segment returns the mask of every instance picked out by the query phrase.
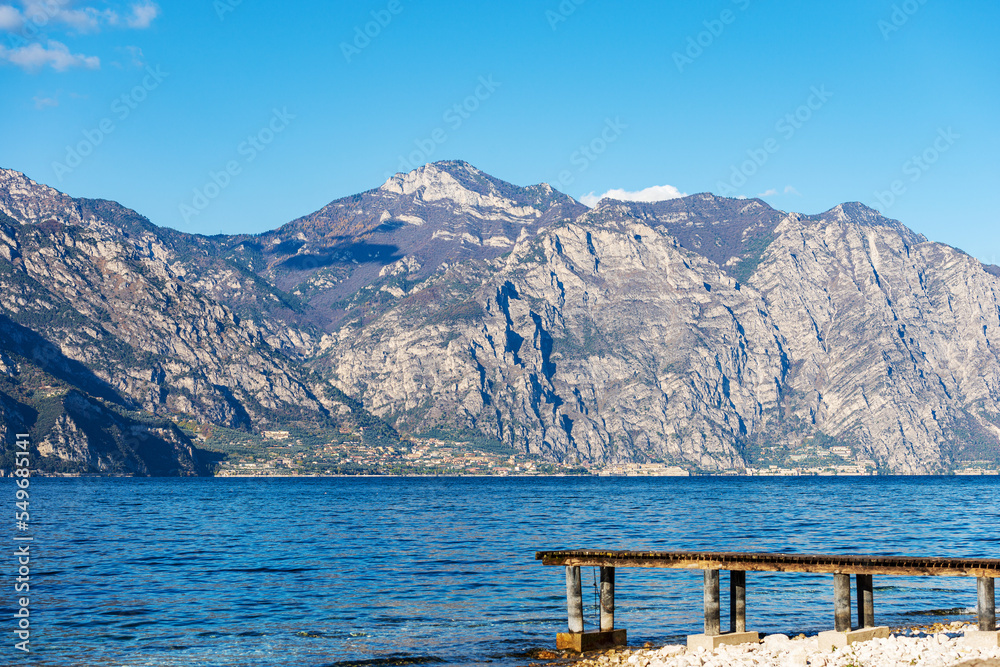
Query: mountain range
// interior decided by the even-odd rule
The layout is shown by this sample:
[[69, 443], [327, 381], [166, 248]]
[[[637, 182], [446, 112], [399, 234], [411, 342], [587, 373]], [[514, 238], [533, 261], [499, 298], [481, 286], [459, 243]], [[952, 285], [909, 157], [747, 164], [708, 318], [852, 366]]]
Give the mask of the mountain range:
[[159, 226], [113, 201], [73, 198], [12, 170], [0, 169], [0, 400], [5, 451], [0, 467], [11, 468], [14, 433], [30, 431], [39, 468], [55, 472], [153, 475], [206, 474], [217, 456], [200, 447], [201, 435], [214, 428], [254, 434], [290, 426], [387, 442], [428, 432], [489, 439], [548, 460], [594, 465], [661, 462], [703, 472], [739, 471], [753, 465], [801, 460], [836, 446], [849, 461], [888, 473], [940, 473], [971, 462], [996, 463], [1000, 455], [1000, 270], [945, 244], [935, 243], [859, 203], [844, 203], [816, 216], [780, 211], [757, 199], [733, 199], [704, 194], [651, 203], [603, 199], [591, 209], [546, 184], [516, 187], [460, 161], [442, 161], [391, 177], [378, 188], [342, 199], [261, 235], [201, 236]]

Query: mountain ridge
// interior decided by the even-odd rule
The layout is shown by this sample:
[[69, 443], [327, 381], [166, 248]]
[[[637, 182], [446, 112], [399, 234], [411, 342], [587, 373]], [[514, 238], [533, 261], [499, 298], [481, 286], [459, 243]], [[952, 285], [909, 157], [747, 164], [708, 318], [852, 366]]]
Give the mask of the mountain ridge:
[[[9, 169], [0, 171], [0, 278], [7, 296], [0, 321], [6, 352], [1, 400], [13, 423], [27, 423], [38, 406], [60, 416], [36, 435], [52, 465], [135, 474], [186, 474], [205, 469], [191, 436], [168, 425], [183, 422], [260, 432], [291, 422], [350, 432], [363, 426], [387, 435], [446, 430], [476, 432], [542, 458], [598, 465], [661, 461], [707, 471], [736, 470], [824, 450], [822, 443], [841, 443], [859, 466], [898, 472], [935, 472], [1000, 454], [1000, 358], [1000, 273], [855, 201], [812, 215], [780, 211], [757, 199], [733, 199], [702, 193], [657, 203], [603, 199], [591, 209], [544, 184], [519, 188], [460, 161], [442, 161], [402, 175], [261, 234], [205, 237], [162, 228], [115, 201], [72, 198]], [[73, 427], [115, 410], [113, 434]], [[54, 365], [35, 358], [37, 348], [64, 360]], [[12, 341], [37, 337], [34, 349]], [[129, 451], [128, 438], [144, 444]]]

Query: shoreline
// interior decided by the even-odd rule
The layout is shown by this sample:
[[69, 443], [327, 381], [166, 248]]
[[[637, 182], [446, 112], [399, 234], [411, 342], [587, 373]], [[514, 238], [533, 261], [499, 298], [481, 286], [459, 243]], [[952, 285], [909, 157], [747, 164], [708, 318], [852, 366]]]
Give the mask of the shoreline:
[[892, 628], [888, 638], [861, 642], [827, 652], [820, 652], [817, 636], [773, 634], [764, 636], [760, 643], [722, 646], [714, 650], [689, 649], [683, 644], [670, 644], [663, 646], [626, 647], [576, 654], [568, 651], [534, 650], [528, 667], [551, 667], [557, 665], [571, 667], [894, 667], [898, 666], [927, 667], [1000, 667], [1000, 647], [981, 647], [969, 642], [965, 637], [966, 630], [976, 630], [976, 624], [965, 622], [944, 623]]

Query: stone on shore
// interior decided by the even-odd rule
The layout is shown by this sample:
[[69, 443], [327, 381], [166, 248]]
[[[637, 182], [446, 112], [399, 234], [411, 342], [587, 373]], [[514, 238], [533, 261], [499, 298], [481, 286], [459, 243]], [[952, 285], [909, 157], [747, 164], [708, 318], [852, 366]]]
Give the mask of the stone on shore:
[[670, 645], [657, 648], [621, 648], [601, 654], [581, 656], [576, 667], [898, 667], [1000, 667], [1000, 647], [978, 646], [966, 639], [965, 632], [976, 630], [972, 624], [953, 623], [948, 625], [936, 624], [926, 632], [916, 628], [895, 631], [888, 638], [878, 638], [823, 652], [817, 638], [800, 635], [794, 638], [781, 634], [767, 635], [759, 644], [723, 645], [714, 650], [690, 649], [682, 645]]

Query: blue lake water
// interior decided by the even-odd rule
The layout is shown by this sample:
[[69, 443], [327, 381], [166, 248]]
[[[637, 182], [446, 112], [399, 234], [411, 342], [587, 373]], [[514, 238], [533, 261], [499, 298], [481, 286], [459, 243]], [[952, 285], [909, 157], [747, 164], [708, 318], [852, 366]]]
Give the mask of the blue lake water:
[[[121, 479], [32, 479], [32, 654], [27, 661], [5, 641], [2, 664], [63, 665], [298, 665], [307, 666], [423, 663], [524, 665], [526, 649], [554, 646], [554, 634], [565, 626], [564, 572], [534, 561], [535, 550], [570, 548], [757, 551], [1000, 557], [1000, 478], [891, 478], [595, 478]], [[616, 625], [628, 629], [630, 643], [677, 641], [701, 628], [701, 571], [618, 569]], [[815, 632], [832, 627], [832, 575], [747, 573], [747, 626], [762, 632]], [[969, 618], [976, 599], [974, 579], [951, 577], [903, 578], [875, 577], [876, 620], [890, 626]], [[583, 572], [588, 604], [592, 601], [592, 569]], [[15, 597], [10, 587], [3, 606], [12, 611]], [[14, 485], [6, 483], [13, 504]]]

